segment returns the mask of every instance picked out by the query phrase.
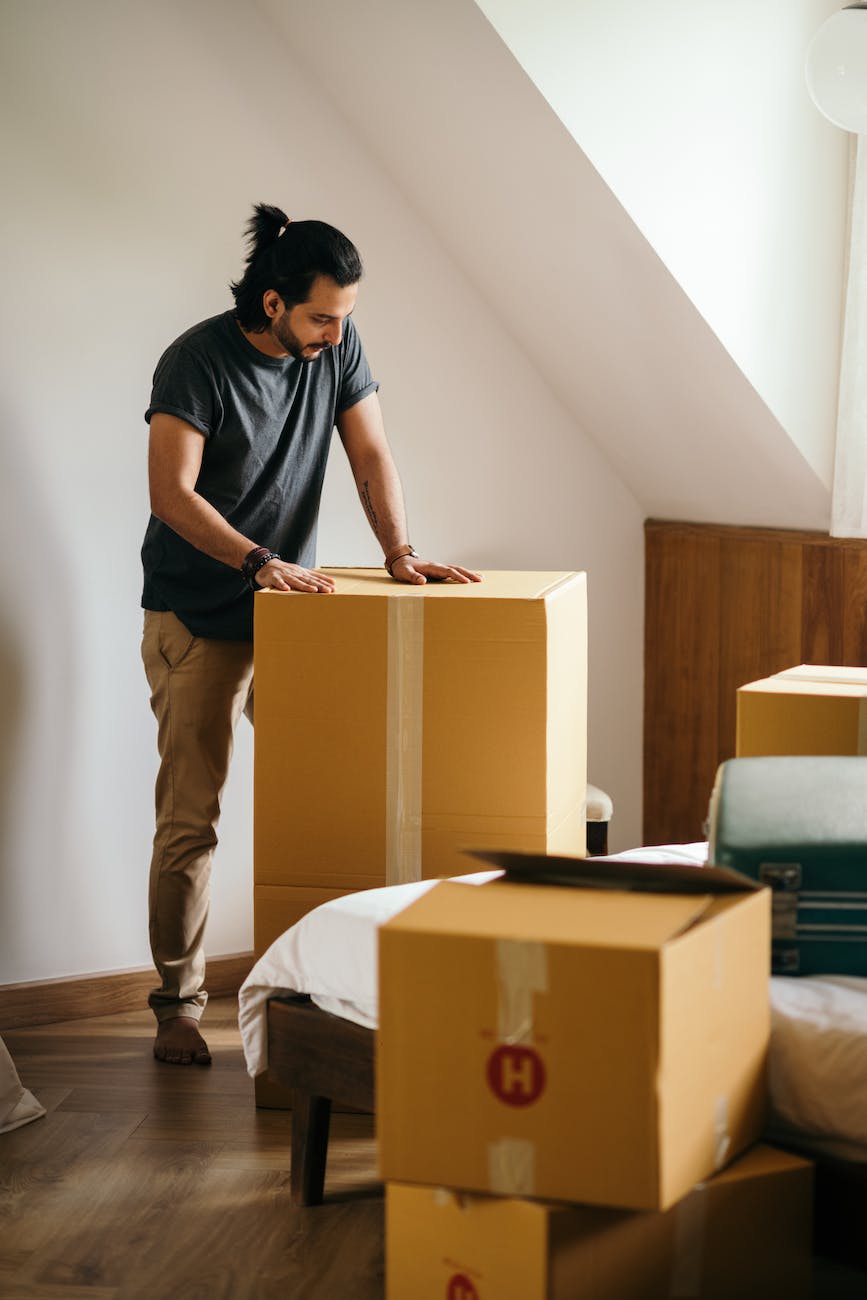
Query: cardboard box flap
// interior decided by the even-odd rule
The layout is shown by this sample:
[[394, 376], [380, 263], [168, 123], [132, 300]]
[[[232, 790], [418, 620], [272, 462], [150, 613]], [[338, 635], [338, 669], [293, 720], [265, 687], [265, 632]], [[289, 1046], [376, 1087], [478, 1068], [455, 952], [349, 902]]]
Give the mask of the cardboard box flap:
[[738, 689], [738, 695], [767, 694], [780, 695], [831, 696], [845, 698], [851, 697], [860, 698], [867, 694], [867, 668], [819, 665], [800, 665], [761, 679], [743, 684]]
[[803, 664], [780, 672], [776, 676], [786, 680], [805, 681], [815, 683], [827, 682], [860, 686], [867, 686], [867, 668], [860, 666], [847, 666]]
[[753, 1147], [742, 1157], [716, 1174], [715, 1181], [719, 1186], [729, 1183], [737, 1183], [742, 1181], [798, 1171], [808, 1173], [814, 1168], [810, 1160], [788, 1151], [761, 1143]]
[[468, 850], [468, 855], [503, 868], [505, 873], [502, 880], [509, 882], [578, 887], [597, 890], [604, 889], [648, 893], [697, 894], [704, 895], [754, 891], [763, 885], [733, 869], [716, 866], [700, 867], [682, 864], [664, 864], [602, 860], [499, 850]]
[[496, 879], [480, 887], [456, 881], [442, 881], [384, 925], [381, 932], [397, 931], [499, 940], [509, 938], [544, 944], [649, 951], [657, 951], [704, 919], [713, 902], [710, 895], [645, 894], [640, 898], [620, 891], [588, 889], [579, 893], [570, 889], [565, 900], [552, 900], [551, 890], [518, 882], [508, 884]]

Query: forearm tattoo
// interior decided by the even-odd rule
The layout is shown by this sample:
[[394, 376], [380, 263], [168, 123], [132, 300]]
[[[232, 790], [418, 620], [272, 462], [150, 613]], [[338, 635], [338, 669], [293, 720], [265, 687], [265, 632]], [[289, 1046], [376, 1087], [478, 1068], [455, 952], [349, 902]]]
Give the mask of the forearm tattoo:
[[369, 480], [364, 480], [361, 491], [361, 498], [363, 506], [373, 528], [374, 532], [378, 535], [378, 518], [371, 497], [369, 487]]

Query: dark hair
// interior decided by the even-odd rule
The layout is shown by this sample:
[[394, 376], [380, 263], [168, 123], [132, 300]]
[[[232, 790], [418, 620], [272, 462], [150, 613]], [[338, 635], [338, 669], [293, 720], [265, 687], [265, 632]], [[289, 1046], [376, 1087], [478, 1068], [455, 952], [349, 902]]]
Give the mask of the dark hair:
[[244, 275], [240, 280], [229, 285], [235, 300], [235, 313], [242, 327], [254, 333], [266, 330], [269, 322], [262, 303], [264, 293], [270, 289], [277, 290], [288, 309], [308, 300], [313, 283], [318, 276], [327, 276], [343, 288], [359, 282], [363, 270], [360, 255], [350, 240], [335, 228], [323, 222], [311, 220], [289, 221], [285, 213], [277, 207], [260, 203], [255, 206], [253, 215], [245, 229], [249, 248]]

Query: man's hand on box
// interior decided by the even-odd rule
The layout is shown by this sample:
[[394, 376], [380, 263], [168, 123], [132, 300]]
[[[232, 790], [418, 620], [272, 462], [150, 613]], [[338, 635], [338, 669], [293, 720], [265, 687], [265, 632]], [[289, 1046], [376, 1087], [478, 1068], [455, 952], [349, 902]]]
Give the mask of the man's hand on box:
[[278, 559], [274, 559], [265, 564], [256, 574], [256, 581], [259, 587], [282, 591], [316, 592], [329, 594], [335, 591], [335, 580], [326, 574]]
[[395, 580], [407, 583], [418, 584], [447, 581], [462, 583], [478, 582], [483, 580], [481, 574], [459, 566], [447, 565], [426, 561], [414, 556], [406, 555], [395, 560], [392, 565], [392, 575]]

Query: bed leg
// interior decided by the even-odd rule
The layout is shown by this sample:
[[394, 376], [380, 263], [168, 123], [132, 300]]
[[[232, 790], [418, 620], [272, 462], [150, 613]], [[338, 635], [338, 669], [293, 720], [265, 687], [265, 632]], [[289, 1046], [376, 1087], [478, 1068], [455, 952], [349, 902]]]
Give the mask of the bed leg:
[[331, 1104], [331, 1099], [292, 1089], [292, 1104], [290, 1194], [292, 1203], [301, 1206], [319, 1205], [323, 1199]]

